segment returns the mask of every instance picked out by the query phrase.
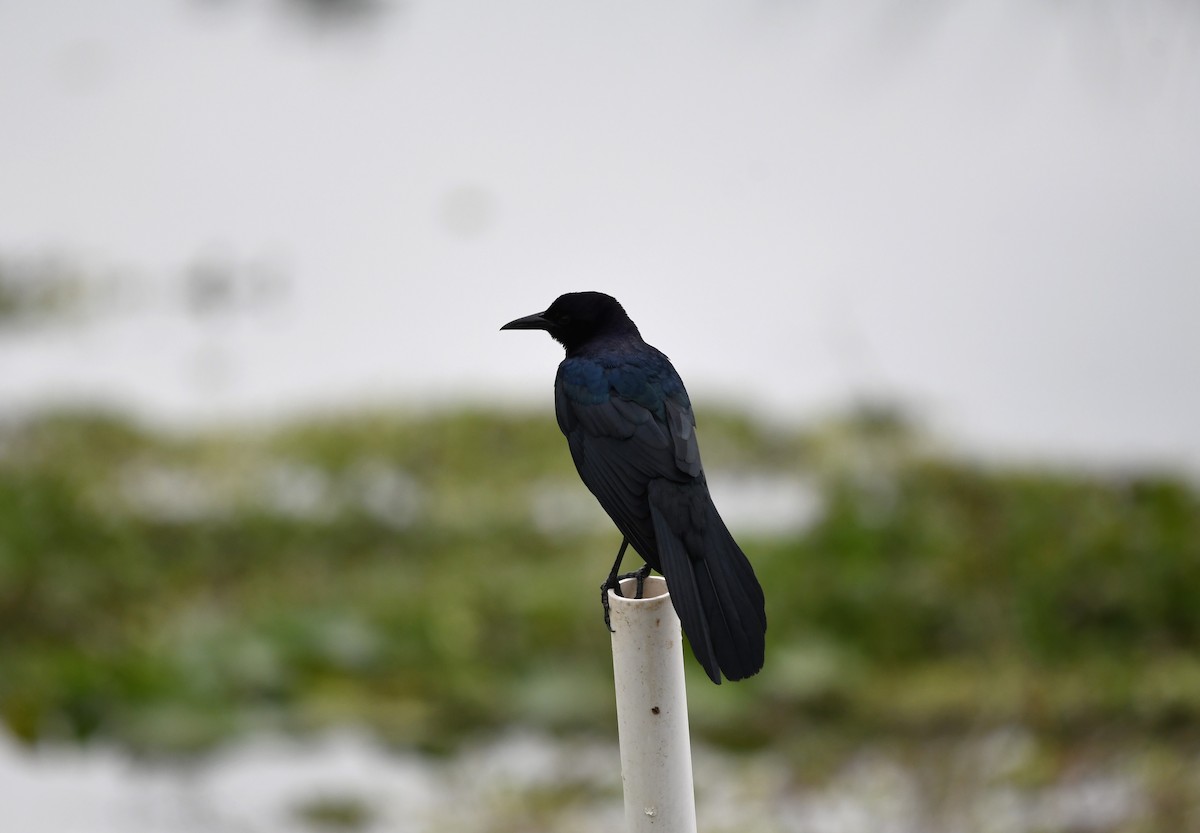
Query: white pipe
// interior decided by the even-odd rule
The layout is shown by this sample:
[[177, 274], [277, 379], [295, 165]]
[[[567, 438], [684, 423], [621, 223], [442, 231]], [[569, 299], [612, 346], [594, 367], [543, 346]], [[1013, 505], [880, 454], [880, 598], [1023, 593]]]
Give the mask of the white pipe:
[[696, 817], [680, 621], [674, 610], [663, 578], [655, 576], [646, 579], [642, 600], [634, 599], [635, 579], [625, 579], [620, 583], [626, 598], [609, 591], [619, 739], [626, 820], [629, 833], [696, 833]]

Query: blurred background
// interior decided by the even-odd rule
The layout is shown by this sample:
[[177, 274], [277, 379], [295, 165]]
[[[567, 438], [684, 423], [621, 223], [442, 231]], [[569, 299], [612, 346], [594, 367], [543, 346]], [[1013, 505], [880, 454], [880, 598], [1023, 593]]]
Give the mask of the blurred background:
[[768, 666], [754, 680], [713, 688], [688, 656], [701, 830], [1074, 833], [1200, 830], [1200, 89], [1200, 6], [1175, 0], [595, 4], [394, 0], [130, 0], [118, 6], [61, 0], [0, 5], [0, 821], [19, 831], [595, 831], [622, 825], [609, 648], [594, 596], [618, 539], [576, 477], [553, 417], [551, 387], [560, 349], [542, 335], [497, 330], [571, 289], [614, 294], [689, 382], [715, 499], [768, 587]]

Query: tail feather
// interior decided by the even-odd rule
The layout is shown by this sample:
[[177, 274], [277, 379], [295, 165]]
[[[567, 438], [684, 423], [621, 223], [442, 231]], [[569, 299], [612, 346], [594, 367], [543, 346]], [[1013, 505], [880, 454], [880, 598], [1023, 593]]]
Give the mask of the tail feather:
[[697, 578], [692, 561], [678, 536], [672, 531], [661, 511], [652, 505], [651, 512], [660, 564], [675, 609], [696, 658], [714, 683], [721, 684], [721, 674], [712, 636], [709, 629], [707, 611], [711, 606], [702, 596], [700, 583]]
[[719, 684], [722, 672], [729, 680], [739, 680], [753, 675], [761, 669], [764, 661], [766, 623], [763, 593], [749, 563], [710, 503], [708, 509], [710, 516], [703, 536], [685, 532], [682, 536], [673, 528], [666, 514], [651, 500], [651, 513], [660, 563], [678, 615], [696, 657], [713, 681]]
[[[739, 680], [756, 674], [764, 664], [766, 622], [763, 592], [748, 560], [720, 520], [714, 507], [711, 511], [713, 521], [696, 572], [701, 578], [701, 595], [704, 599], [710, 630], [721, 634], [725, 638], [713, 640], [722, 673], [730, 680]], [[725, 627], [719, 628], [711, 621], [719, 617]]]

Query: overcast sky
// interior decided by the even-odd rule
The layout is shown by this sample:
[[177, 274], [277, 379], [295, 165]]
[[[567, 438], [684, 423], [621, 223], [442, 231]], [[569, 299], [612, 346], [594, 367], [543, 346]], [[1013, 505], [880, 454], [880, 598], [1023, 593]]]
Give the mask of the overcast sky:
[[[973, 0], [945, 3], [814, 3], [409, 2], [332, 31], [279, 14], [279, 2], [58, 1], [0, 4], [0, 258], [64, 257], [94, 275], [122, 274], [148, 291], [123, 314], [0, 338], [0, 398], [17, 405], [70, 395], [104, 399], [161, 419], [193, 421], [371, 401], [407, 404], [502, 397], [549, 407], [557, 347], [539, 333], [498, 333], [504, 320], [543, 309], [561, 291], [598, 288], [620, 297], [646, 337], [673, 357], [699, 405], [736, 400], [758, 413], [808, 418], [865, 395], [907, 401], [946, 436], [982, 450], [1104, 459], [1200, 459], [1200, 6], [1161, 0], [1075, 4]], [[284, 299], [264, 312], [191, 320], [169, 302], [180, 275], [208, 261], [285, 277]]]

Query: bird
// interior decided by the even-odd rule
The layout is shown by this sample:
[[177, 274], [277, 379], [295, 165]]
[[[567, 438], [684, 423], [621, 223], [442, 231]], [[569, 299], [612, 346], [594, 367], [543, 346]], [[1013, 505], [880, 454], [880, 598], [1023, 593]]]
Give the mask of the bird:
[[682, 380], [666, 355], [645, 341], [636, 325], [616, 298], [598, 291], [561, 294], [546, 310], [505, 323], [500, 330], [544, 330], [564, 348], [566, 355], [558, 367], [554, 387], [556, 417], [579, 475], [623, 536], [615, 563], [601, 590], [607, 624], [608, 588], [621, 595], [618, 570], [630, 544], [646, 564], [637, 574], [639, 599], [642, 581], [652, 568], [662, 574], [694, 656], [713, 682], [742, 680], [759, 672], [764, 665], [766, 622], [764, 593], [752, 566], [723, 521], [712, 500], [700, 456], [691, 401]]

